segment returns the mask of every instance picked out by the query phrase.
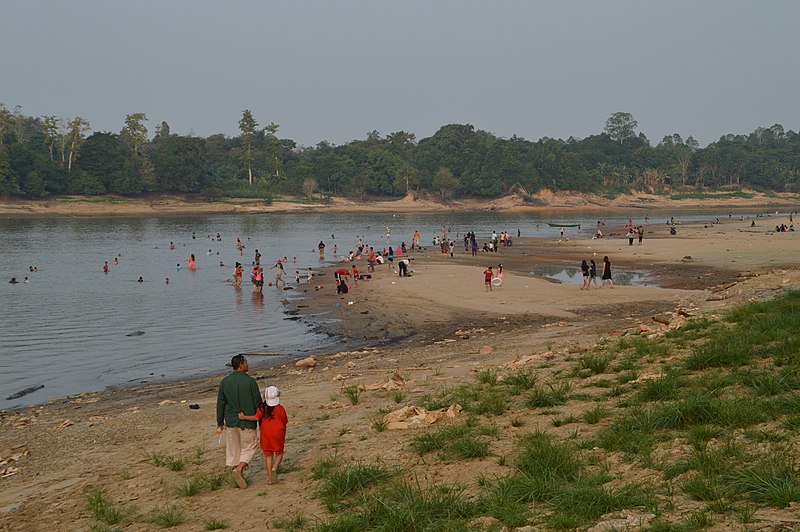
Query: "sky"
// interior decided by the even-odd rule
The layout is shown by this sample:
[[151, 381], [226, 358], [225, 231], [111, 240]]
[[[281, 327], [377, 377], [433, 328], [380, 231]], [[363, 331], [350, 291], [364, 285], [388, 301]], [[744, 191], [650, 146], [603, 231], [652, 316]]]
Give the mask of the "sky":
[[520, 136], [527, 139], [583, 137], [601, 132], [608, 116], [619, 111], [631, 113], [654, 145], [671, 133], [694, 136], [703, 146], [727, 133], [745, 133], [777, 123], [796, 131], [800, 128], [800, 3], [796, 0], [675, 0], [671, 1], [471, 0], [235, 0], [118, 0], [0, 0], [0, 102], [10, 109], [19, 104], [26, 115], [88, 118], [94, 131], [120, 131], [127, 113], [146, 112], [150, 134], [165, 120], [173, 133], [207, 136], [217, 133], [236, 136], [243, 109], [249, 109], [262, 127], [272, 122], [280, 125], [279, 136], [309, 147], [323, 141], [341, 145], [376, 130], [383, 136], [402, 129], [424, 139], [446, 124], [467, 123], [502, 137]]

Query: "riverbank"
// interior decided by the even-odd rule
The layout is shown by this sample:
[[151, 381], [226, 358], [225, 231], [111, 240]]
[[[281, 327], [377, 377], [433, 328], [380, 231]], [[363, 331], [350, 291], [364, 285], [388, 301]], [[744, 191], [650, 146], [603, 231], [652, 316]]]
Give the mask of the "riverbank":
[[800, 203], [800, 198], [796, 194], [762, 193], [755, 192], [657, 195], [641, 193], [611, 197], [597, 195], [543, 190], [526, 198], [516, 194], [490, 199], [463, 199], [443, 203], [431, 197], [415, 199], [412, 194], [397, 200], [368, 200], [362, 202], [336, 197], [330, 203], [310, 202], [304, 198], [290, 197], [276, 197], [270, 204], [254, 199], [227, 199], [223, 201], [205, 201], [192, 196], [176, 195], [163, 195], [140, 198], [116, 196], [66, 196], [36, 200], [0, 200], [0, 216], [111, 216], [278, 213], [301, 212], [370, 212], [382, 213], [458, 211], [536, 212], [556, 209], [567, 212], [617, 211], [635, 216], [653, 212], [661, 212], [703, 208], [736, 210], [747, 209], [795, 211]]
[[[187, 521], [176, 530], [199, 530], [212, 519], [224, 519], [232, 529], [277, 528], [276, 520], [305, 516], [307, 526], [332, 517], [322, 500], [314, 496], [320, 482], [314, 479], [317, 463], [335, 455], [338, 461], [398, 467], [401, 480], [444, 486], [464, 485], [467, 495], [476, 495], [482, 479], [509, 476], [509, 467], [501, 457], [510, 456], [517, 436], [541, 428], [567, 440], [572, 429], [587, 437], [611, 422], [613, 415], [595, 425], [575, 421], [562, 427], [552, 420], [581, 416], [601, 392], [598, 375], [586, 381], [570, 375], [578, 355], [621, 338], [645, 339], [660, 327], [656, 318], [676, 324], [703, 316], [716, 316], [738, 304], [769, 299], [800, 282], [800, 273], [795, 264], [799, 243], [794, 233], [772, 233], [771, 226], [788, 220], [759, 219], [755, 228], [734, 218], [719, 224], [680, 225], [677, 235], [670, 235], [665, 225], [649, 225], [643, 244], [630, 246], [625, 238], [516, 239], [513, 247], [475, 257], [459, 252], [453, 260], [429, 249], [412, 255], [412, 277], [398, 278], [385, 266], [345, 296], [337, 296], [329, 281], [293, 309], [309, 319], [345, 318], [320, 325], [332, 333], [357, 339], [362, 348], [317, 356], [313, 369], [285, 365], [252, 372], [262, 388], [271, 383], [279, 386], [290, 418], [286, 459], [278, 486], [267, 486], [262, 457], [256, 459], [249, 473], [251, 485], [245, 492], [209, 481], [222, 470], [224, 450], [213, 435], [216, 388], [221, 376], [72, 397], [45, 405], [0, 413], [0, 450], [5, 478], [0, 478], [0, 528], [6, 530], [85, 529], [98, 521], [87, 506], [87, 489], [102, 489], [109, 503], [123, 511], [126, 530], [147, 530], [160, 512], [175, 504]], [[564, 406], [537, 411], [513, 408], [498, 414], [473, 414], [481, 425], [494, 427], [490, 459], [420, 458], [411, 446], [419, 431], [387, 431], [380, 421], [385, 413], [405, 405], [430, 405], [431, 398], [474, 382], [477, 374], [510, 375], [509, 364], [527, 365], [542, 383], [568, 381], [576, 396]], [[661, 288], [629, 286], [582, 291], [573, 285], [553, 283], [529, 273], [532, 264], [565, 264], [576, 268], [582, 258], [610, 256], [614, 268], [651, 272]], [[605, 459], [614, 483], [656, 477], [658, 473], [610, 453]], [[482, 268], [502, 262], [508, 274], [502, 287], [487, 295], [482, 280]], [[676, 522], [699, 505], [679, 490], [663, 515]], [[396, 372], [403, 378], [396, 393], [373, 388]], [[796, 511], [759, 511], [759, 518], [794, 518]], [[660, 371], [660, 360], [636, 369], [640, 376]], [[718, 527], [734, 526], [733, 517], [718, 518]], [[497, 522], [483, 521], [476, 528], [490, 528]]]

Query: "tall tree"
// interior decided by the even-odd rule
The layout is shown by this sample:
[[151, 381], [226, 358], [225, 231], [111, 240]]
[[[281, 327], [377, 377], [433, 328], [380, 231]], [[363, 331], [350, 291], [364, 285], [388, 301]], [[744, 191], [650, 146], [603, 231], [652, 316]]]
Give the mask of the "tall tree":
[[42, 125], [44, 134], [45, 142], [48, 148], [50, 157], [50, 161], [54, 161], [54, 146], [59, 134], [59, 119], [54, 116], [43, 116], [43, 125]]
[[142, 153], [142, 147], [146, 144], [148, 131], [144, 123], [148, 120], [145, 113], [129, 113], [125, 119], [125, 126], [121, 132], [121, 136], [127, 140], [130, 144], [134, 155], [137, 156]]
[[449, 199], [457, 190], [460, 184], [458, 178], [453, 174], [451, 170], [445, 167], [440, 167], [435, 174], [432, 181], [432, 186], [440, 195], [445, 200]]
[[68, 171], [71, 171], [73, 162], [76, 156], [77, 150], [81, 142], [83, 141], [85, 133], [90, 132], [90, 123], [85, 119], [79, 116], [69, 122], [69, 144]]
[[247, 109], [242, 112], [242, 117], [239, 122], [239, 128], [241, 132], [240, 138], [243, 145], [242, 159], [247, 167], [249, 184], [253, 186], [253, 180], [252, 165], [254, 157], [253, 152], [253, 143], [255, 136], [256, 129], [258, 125], [251, 112]]
[[638, 127], [638, 123], [629, 112], [615, 112], [606, 121], [604, 130], [612, 140], [622, 143], [626, 139], [635, 136], [635, 128]]

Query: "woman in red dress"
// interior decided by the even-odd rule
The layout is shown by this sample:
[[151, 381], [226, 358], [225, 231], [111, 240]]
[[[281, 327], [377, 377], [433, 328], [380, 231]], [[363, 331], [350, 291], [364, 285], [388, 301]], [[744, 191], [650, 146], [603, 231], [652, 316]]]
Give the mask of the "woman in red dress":
[[277, 472], [283, 456], [285, 437], [285, 430], [288, 423], [288, 418], [285, 410], [280, 403], [280, 390], [274, 386], [268, 386], [264, 393], [265, 401], [258, 407], [255, 415], [247, 416], [240, 412], [238, 417], [243, 420], [258, 421], [260, 426], [260, 446], [266, 458], [267, 484], [272, 484], [278, 482]]

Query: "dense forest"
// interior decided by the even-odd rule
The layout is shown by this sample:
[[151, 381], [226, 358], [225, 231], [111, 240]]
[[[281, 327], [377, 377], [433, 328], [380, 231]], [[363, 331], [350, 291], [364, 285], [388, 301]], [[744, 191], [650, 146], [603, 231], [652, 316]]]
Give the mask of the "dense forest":
[[748, 135], [726, 134], [702, 149], [691, 136], [667, 135], [655, 146], [642, 134], [636, 132], [637, 122], [629, 113], [613, 113], [600, 133], [583, 138], [527, 140], [518, 136], [500, 137], [467, 124], [444, 125], [433, 136], [418, 140], [413, 133], [400, 131], [384, 136], [373, 130], [365, 138], [337, 146], [325, 141], [308, 148], [278, 136], [278, 124], [260, 126], [250, 111], [244, 110], [239, 121], [240, 136], [229, 137], [219, 133], [206, 138], [171, 133], [166, 121], [156, 125], [151, 136], [145, 113], [128, 114], [119, 132], [95, 132], [84, 117], [25, 116], [19, 107], [11, 110], [0, 104], [0, 196], [34, 198], [65, 194], [107, 194], [196, 193], [210, 198], [229, 197], [271, 198], [275, 194], [303, 195], [314, 200], [340, 195], [359, 199], [402, 196], [412, 191], [431, 193], [445, 200], [455, 197], [494, 197], [514, 191], [527, 197], [542, 189], [579, 191], [611, 194], [639, 190], [665, 194], [689, 187], [704, 190], [747, 188], [764, 191], [800, 191], [800, 134], [777, 125], [757, 129]]

